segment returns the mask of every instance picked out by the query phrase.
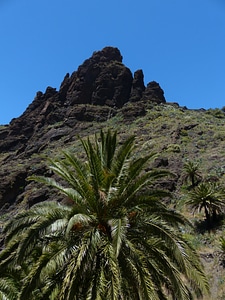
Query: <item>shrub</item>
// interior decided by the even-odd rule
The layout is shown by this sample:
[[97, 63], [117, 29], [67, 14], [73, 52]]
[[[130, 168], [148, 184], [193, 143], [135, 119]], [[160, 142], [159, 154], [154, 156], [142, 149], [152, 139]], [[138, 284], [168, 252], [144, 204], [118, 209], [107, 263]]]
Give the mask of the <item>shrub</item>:
[[176, 144], [170, 144], [169, 146], [168, 144], [167, 151], [176, 153], [180, 153], [181, 151], [180, 145]]

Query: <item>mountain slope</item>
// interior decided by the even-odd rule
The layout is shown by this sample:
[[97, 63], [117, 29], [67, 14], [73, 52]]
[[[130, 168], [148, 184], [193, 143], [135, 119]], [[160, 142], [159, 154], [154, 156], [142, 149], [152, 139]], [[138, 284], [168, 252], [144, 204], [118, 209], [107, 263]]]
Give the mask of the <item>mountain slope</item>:
[[[40, 201], [48, 199], [64, 200], [47, 188], [26, 180], [28, 176], [35, 174], [50, 175], [46, 163], [47, 158], [58, 156], [63, 148], [80, 154], [80, 144], [78, 136], [92, 136], [101, 129], [110, 128], [119, 132], [121, 140], [130, 135], [135, 134], [137, 151], [145, 153], [153, 151], [160, 154], [154, 163], [155, 168], [160, 166], [173, 172], [176, 175], [160, 184], [174, 193], [174, 198], [170, 205], [182, 210], [193, 222], [197, 220], [183, 205], [183, 200], [186, 196], [186, 191], [182, 181], [183, 163], [188, 160], [199, 161], [201, 170], [204, 176], [211, 176], [219, 179], [224, 184], [225, 164], [225, 116], [223, 111], [218, 109], [210, 110], [190, 110], [175, 103], [167, 103], [163, 91], [157, 82], [151, 82], [145, 87], [143, 79], [143, 73], [140, 69], [132, 75], [131, 71], [122, 64], [122, 56], [117, 48], [107, 47], [100, 51], [96, 52], [88, 59], [71, 75], [67, 74], [62, 82], [59, 91], [51, 87], [46, 88], [45, 93], [38, 92], [34, 100], [20, 117], [12, 120], [8, 126], [0, 126], [0, 207], [1, 211], [0, 226], [11, 216], [21, 209], [27, 208]], [[212, 299], [223, 299], [223, 287], [222, 283], [225, 278], [224, 270], [218, 257], [219, 245], [217, 241], [223, 234], [223, 224], [214, 234], [214, 241], [211, 234], [200, 234], [196, 233], [196, 237], [190, 235], [190, 240], [198, 246], [207, 270], [211, 277], [212, 288], [217, 297]]]

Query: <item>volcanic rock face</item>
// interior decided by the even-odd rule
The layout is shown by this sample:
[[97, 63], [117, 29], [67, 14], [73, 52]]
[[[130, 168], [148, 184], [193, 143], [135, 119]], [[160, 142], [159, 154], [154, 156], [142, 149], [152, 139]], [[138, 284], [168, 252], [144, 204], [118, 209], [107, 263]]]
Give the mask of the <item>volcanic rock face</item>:
[[[84, 62], [78, 69], [77, 71], [72, 74], [71, 78], [67, 80], [67, 87], [66, 100], [68, 105], [80, 104], [84, 104], [105, 105], [113, 107], [122, 107], [124, 103], [128, 101], [133, 78], [132, 77], [131, 71], [122, 64], [122, 56], [117, 48], [106, 47], [102, 51], [94, 53], [92, 57]], [[60, 87], [66, 89], [64, 84]]]
[[139, 101], [142, 97], [143, 93], [145, 89], [144, 80], [144, 75], [142, 70], [138, 70], [134, 73], [134, 77], [133, 79], [131, 92], [129, 101], [134, 102]]
[[[0, 129], [0, 147], [1, 159], [0, 178], [4, 178], [0, 183], [0, 208], [6, 202], [13, 203], [26, 185], [26, 176], [32, 174], [31, 165], [36, 163], [29, 161], [32, 155], [41, 153], [44, 149], [48, 149], [55, 142], [60, 140], [61, 146], [69, 142], [73, 142], [74, 137], [89, 126], [92, 126], [91, 122], [103, 122], [116, 115], [121, 108], [123, 116], [128, 120], [132, 120], [146, 113], [145, 109], [141, 102], [151, 101], [157, 103], [165, 102], [164, 94], [158, 83], [154, 82], [149, 83], [146, 89], [144, 83], [144, 76], [142, 70], [135, 71], [133, 78], [131, 71], [122, 62], [122, 57], [120, 51], [116, 48], [110, 47], [106, 47], [100, 51], [94, 52], [92, 56], [79, 66], [78, 70], [65, 76], [58, 91], [54, 88], [48, 86], [44, 93], [37, 92], [36, 97], [21, 116], [12, 120], [9, 125]], [[8, 167], [13, 162], [18, 162], [19, 168], [13, 163], [13, 171]], [[129, 102], [133, 102], [132, 106], [123, 105]], [[40, 173], [44, 172], [42, 167]]]
[[157, 82], [153, 81], [149, 83], [148, 83], [146, 88], [143, 94], [143, 100], [147, 100], [151, 99], [151, 101], [156, 102], [158, 104], [167, 102], [166, 101], [164, 95], [164, 91], [162, 90]]
[[[24, 151], [25, 146], [32, 136], [36, 136], [43, 127], [54, 124], [58, 122], [65, 122], [69, 127], [73, 127], [77, 121], [104, 121], [111, 116], [115, 115], [117, 109], [122, 107], [127, 101], [136, 102], [141, 100], [161, 103], [165, 103], [164, 93], [159, 84], [153, 81], [148, 84], [146, 89], [143, 80], [144, 76], [142, 70], [135, 71], [133, 79], [131, 71], [122, 64], [122, 57], [120, 52], [117, 48], [109, 47], [105, 47], [104, 49], [93, 53], [92, 57], [86, 60], [72, 75], [66, 74], [58, 92], [53, 87], [47, 87], [45, 93], [37, 92], [36, 97], [23, 114], [19, 118], [13, 119], [8, 127], [0, 133], [0, 151], [19, 150]], [[91, 108], [90, 106], [86, 107], [78, 107], [81, 105], [95, 105]]]

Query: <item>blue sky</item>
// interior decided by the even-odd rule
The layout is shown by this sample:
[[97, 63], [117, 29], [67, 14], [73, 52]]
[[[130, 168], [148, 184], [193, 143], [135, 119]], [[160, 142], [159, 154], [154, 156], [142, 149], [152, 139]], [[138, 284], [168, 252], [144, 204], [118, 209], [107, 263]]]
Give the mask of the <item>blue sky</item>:
[[219, 0], [116, 0], [112, 1], [100, 0], [84, 0], [80, 1], [68, 0], [0, 0], [0, 101], [1, 105], [0, 114], [0, 124], [8, 124], [11, 119], [20, 115], [33, 100], [37, 91], [45, 91], [48, 85], [58, 89], [66, 73], [71, 73], [97, 50], [101, 50], [104, 46], [114, 46], [119, 48], [123, 56], [123, 63], [130, 68], [132, 72], [142, 68], [145, 76], [145, 84], [153, 80], [158, 81], [164, 91], [167, 101], [177, 102], [190, 108], [212, 108], [225, 106], [225, 0]]

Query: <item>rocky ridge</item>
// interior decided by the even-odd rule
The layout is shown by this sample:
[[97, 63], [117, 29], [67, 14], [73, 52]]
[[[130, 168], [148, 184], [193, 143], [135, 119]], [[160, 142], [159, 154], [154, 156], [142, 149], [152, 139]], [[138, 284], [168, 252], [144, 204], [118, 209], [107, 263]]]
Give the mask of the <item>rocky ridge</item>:
[[[70, 75], [66, 74], [58, 91], [54, 88], [48, 86], [44, 93], [39, 91], [34, 99], [21, 116], [12, 120], [9, 125], [3, 127], [0, 131], [0, 143], [1, 163], [0, 178], [4, 178], [0, 184], [0, 207], [9, 206], [18, 201], [23, 195], [23, 193], [28, 184], [26, 179], [34, 170], [30, 167], [41, 160], [30, 158], [35, 154], [39, 154], [49, 147], [59, 147], [74, 141], [75, 136], [83, 131], [90, 126], [92, 126], [91, 122], [95, 122], [100, 123], [105, 122], [120, 112], [122, 112], [125, 119], [130, 120], [134, 119], [145, 114], [145, 106], [146, 102], [150, 102], [158, 104], [166, 102], [163, 91], [157, 82], [149, 82], [145, 88], [144, 81], [144, 76], [142, 70], [137, 70], [133, 76], [130, 70], [122, 62], [122, 56], [119, 50], [113, 47], [106, 47], [100, 51], [94, 52], [92, 56], [81, 64], [77, 70]], [[38, 171], [35, 166], [35, 173], [41, 173], [46, 172], [42, 166]], [[34, 201], [44, 200], [45, 191]], [[132, 106], [127, 106], [128, 103], [132, 103]]]
[[[33, 137], [39, 136], [44, 127], [50, 125], [60, 122], [64, 122], [65, 126], [72, 129], [78, 121], [104, 121], [115, 115], [118, 109], [123, 107], [128, 102], [138, 102], [142, 100], [158, 103], [166, 103], [164, 93], [159, 84], [155, 82], [149, 82], [146, 88], [143, 80], [144, 76], [142, 70], [137, 70], [133, 77], [131, 72], [126, 66], [122, 64], [122, 57], [118, 48], [107, 47], [102, 50], [94, 53], [91, 58], [87, 59], [71, 76], [67, 73], [61, 84], [59, 91], [51, 87], [47, 87], [45, 93], [37, 92], [36, 97], [21, 116], [12, 120], [8, 126], [0, 132], [0, 152], [12, 151], [29, 152]], [[65, 130], [59, 133], [59, 136], [66, 134]], [[37, 151], [37, 147], [35, 147], [34, 152]]]

